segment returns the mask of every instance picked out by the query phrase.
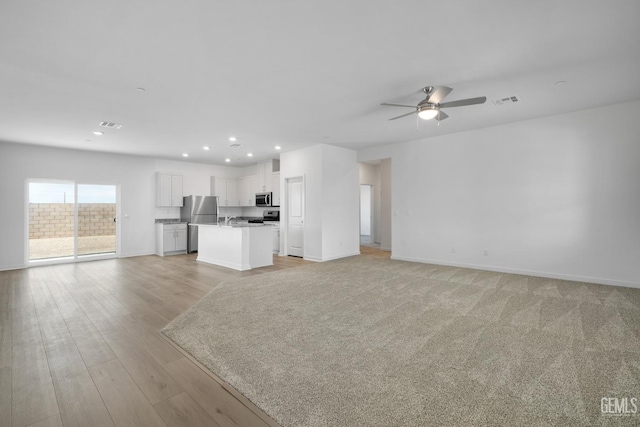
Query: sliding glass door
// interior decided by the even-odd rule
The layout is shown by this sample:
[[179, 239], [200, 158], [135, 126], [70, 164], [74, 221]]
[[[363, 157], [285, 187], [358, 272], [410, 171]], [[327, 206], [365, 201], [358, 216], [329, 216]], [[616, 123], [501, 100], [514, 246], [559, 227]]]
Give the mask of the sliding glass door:
[[83, 255], [116, 253], [116, 187], [112, 185], [92, 185], [78, 184], [77, 222], [78, 226], [77, 239], [77, 255]]
[[116, 193], [117, 189], [115, 185], [98, 185], [80, 184], [73, 182], [29, 182], [29, 233], [28, 237], [29, 261], [66, 259], [71, 260], [90, 256], [115, 254], [117, 229], [116, 219], [117, 205]]

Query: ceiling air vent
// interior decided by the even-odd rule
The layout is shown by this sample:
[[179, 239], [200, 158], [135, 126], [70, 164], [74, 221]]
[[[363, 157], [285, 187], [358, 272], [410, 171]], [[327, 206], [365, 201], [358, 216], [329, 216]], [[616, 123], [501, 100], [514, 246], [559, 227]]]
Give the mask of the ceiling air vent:
[[233, 143], [228, 146], [233, 147], [239, 147], [242, 145], [238, 143]]
[[494, 100], [493, 103], [497, 106], [502, 106], [502, 105], [515, 103], [520, 101], [520, 98], [517, 96], [512, 96], [508, 97]]
[[103, 121], [103, 122], [100, 123], [100, 126], [103, 127], [113, 129], [121, 129], [123, 125], [121, 124]]

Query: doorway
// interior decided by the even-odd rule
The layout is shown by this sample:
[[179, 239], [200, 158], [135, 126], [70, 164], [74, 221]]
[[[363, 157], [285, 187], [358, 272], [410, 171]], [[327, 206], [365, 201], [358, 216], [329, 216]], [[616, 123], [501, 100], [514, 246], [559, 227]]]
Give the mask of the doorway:
[[33, 181], [28, 183], [28, 262], [59, 261], [75, 261], [88, 258], [116, 256], [117, 248], [117, 185], [107, 185], [85, 184], [74, 182], [48, 181]]
[[360, 240], [361, 244], [370, 244], [374, 243], [372, 228], [373, 224], [373, 200], [372, 185], [362, 184], [360, 186]]
[[360, 203], [360, 210], [361, 214], [360, 221], [360, 236], [361, 248], [365, 246], [379, 248], [385, 251], [391, 251], [392, 224], [391, 205], [391, 158], [373, 160], [359, 163]]
[[286, 178], [287, 202], [287, 228], [286, 241], [287, 255], [300, 257], [304, 257], [304, 182], [302, 177]]

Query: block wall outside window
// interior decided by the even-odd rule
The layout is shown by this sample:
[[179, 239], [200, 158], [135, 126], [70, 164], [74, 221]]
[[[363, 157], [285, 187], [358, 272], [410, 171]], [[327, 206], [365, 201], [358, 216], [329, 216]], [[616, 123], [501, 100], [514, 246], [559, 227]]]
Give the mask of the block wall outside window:
[[[29, 208], [29, 239], [39, 239], [69, 237], [73, 237], [74, 213], [74, 205], [62, 203], [30, 203]], [[104, 203], [78, 204], [79, 224], [78, 237], [115, 235], [117, 225], [112, 221], [116, 214], [115, 209], [115, 204]]]

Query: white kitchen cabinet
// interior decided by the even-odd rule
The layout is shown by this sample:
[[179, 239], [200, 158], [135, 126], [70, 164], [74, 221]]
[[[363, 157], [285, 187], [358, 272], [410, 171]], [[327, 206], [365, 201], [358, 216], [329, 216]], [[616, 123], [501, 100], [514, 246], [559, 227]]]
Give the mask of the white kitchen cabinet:
[[261, 192], [259, 193], [270, 191], [271, 186], [271, 182], [267, 180], [267, 173], [270, 174], [272, 173], [272, 167], [271, 162], [261, 162], [257, 164], [257, 192]]
[[183, 207], [183, 176], [176, 174], [158, 172], [156, 175], [156, 207]]
[[255, 200], [257, 176], [248, 176], [238, 179], [238, 192], [239, 206], [246, 207], [250, 207], [255, 206]]
[[238, 180], [234, 179], [227, 179], [227, 206], [238, 206], [240, 205], [238, 197]]
[[218, 196], [218, 202], [220, 207], [235, 206], [240, 206], [238, 195], [238, 180], [234, 179], [230, 179], [211, 177], [211, 187], [213, 196]]
[[280, 168], [279, 160], [268, 160], [268, 161], [257, 163], [257, 192], [273, 192], [272, 176], [273, 172], [279, 172]]
[[199, 243], [197, 261], [208, 263], [242, 271], [269, 265], [273, 265], [272, 236], [272, 231], [269, 226], [219, 226], [212, 224], [199, 224], [198, 229]]
[[156, 223], [156, 254], [162, 256], [175, 254], [186, 253], [187, 247], [187, 223], [170, 224]]
[[277, 254], [278, 253], [280, 252], [280, 231], [279, 227], [274, 227], [273, 232], [273, 252]]
[[281, 191], [280, 190], [280, 172], [273, 172], [272, 175], [272, 206], [280, 206]]

